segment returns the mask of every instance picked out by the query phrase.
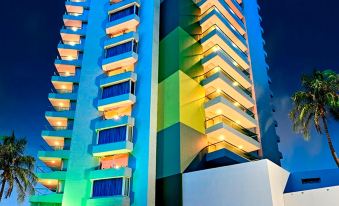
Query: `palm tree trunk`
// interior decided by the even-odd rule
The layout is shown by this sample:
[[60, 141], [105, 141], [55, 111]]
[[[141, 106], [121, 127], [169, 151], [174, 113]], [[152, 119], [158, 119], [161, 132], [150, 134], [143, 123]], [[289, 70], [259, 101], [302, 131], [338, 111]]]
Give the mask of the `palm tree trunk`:
[[2, 185], [1, 183], [0, 197], [0, 201], [1, 203], [1, 199], [2, 199], [5, 187], [6, 180], [3, 176]]
[[332, 156], [335, 161], [338, 168], [339, 168], [339, 160], [338, 158], [332, 142], [328, 129], [327, 122], [325, 117], [323, 117], [322, 120], [323, 120], [324, 128], [328, 143]]

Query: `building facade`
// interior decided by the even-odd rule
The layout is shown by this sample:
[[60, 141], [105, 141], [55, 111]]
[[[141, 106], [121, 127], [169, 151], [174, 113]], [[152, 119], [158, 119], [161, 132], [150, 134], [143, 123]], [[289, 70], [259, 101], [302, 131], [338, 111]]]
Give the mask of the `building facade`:
[[52, 79], [53, 91], [47, 96], [53, 108], [45, 114], [49, 125], [41, 134], [49, 147], [38, 153], [38, 157], [45, 165], [37, 168], [37, 175], [42, 186], [30, 200], [32, 205], [60, 206], [97, 205], [183, 205], [183, 173], [248, 162], [264, 158], [280, 164], [281, 155], [278, 149], [278, 138], [275, 132], [276, 123], [272, 117], [271, 95], [260, 22], [259, 9], [256, 1], [250, 0], [88, 0], [68, 0], [58, 50], [59, 54], [55, 62], [56, 72]]

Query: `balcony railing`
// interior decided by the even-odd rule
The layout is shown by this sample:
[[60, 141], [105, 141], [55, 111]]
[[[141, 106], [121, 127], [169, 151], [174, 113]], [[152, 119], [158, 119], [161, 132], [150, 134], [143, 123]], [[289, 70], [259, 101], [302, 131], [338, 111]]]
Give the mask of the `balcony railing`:
[[246, 159], [252, 161], [260, 159], [254, 155], [243, 150], [238, 147], [235, 146], [229, 143], [224, 140], [222, 141], [208, 145], [207, 147], [208, 149], [208, 153], [211, 153], [217, 151], [221, 149], [226, 149]]
[[43, 196], [43, 195], [58, 194], [63, 194], [63, 192], [56, 191], [58, 190], [56, 189], [42, 188], [38, 187], [40, 188], [34, 188], [35, 194], [35, 195], [39, 195]]
[[67, 145], [61, 146], [42, 146], [44, 145], [40, 146], [40, 149], [43, 151], [55, 151], [66, 150], [70, 150], [70, 146], [69, 145], [65, 146]]
[[201, 34], [199, 38], [200, 40], [206, 36], [211, 32], [214, 30], [216, 30], [222, 33], [231, 43], [234, 48], [240, 52], [246, 57], [249, 55], [238, 47], [240, 46], [238, 46], [225, 34], [223, 30], [219, 28], [215, 23], [214, 25], [213, 25], [206, 30], [206, 31]]
[[234, 86], [240, 89], [245, 93], [251, 97], [252, 97], [252, 91], [251, 93], [250, 89], [247, 89], [244, 87], [237, 81], [225, 71], [222, 67], [218, 66], [211, 69], [203, 74], [196, 77], [195, 77], [199, 82], [204, 79], [206, 79], [215, 74], [219, 72], [221, 72], [230, 80], [237, 83], [237, 86]]
[[217, 90], [211, 93], [206, 95], [206, 100], [208, 101], [218, 97], [223, 97], [241, 110], [245, 112], [245, 113], [249, 115], [253, 118], [255, 118], [255, 117], [254, 113], [250, 110], [248, 109], [237, 101], [223, 91], [221, 90]]
[[62, 126], [54, 125], [45, 125], [46, 130], [53, 130], [57, 131], [64, 130], [71, 130], [73, 129], [73, 125]]
[[258, 141], [258, 135], [250, 130], [245, 128], [239, 124], [223, 115], [218, 115], [216, 116], [211, 118], [205, 121], [206, 127], [207, 128], [208, 128], [220, 123], [223, 123], [240, 132], [257, 141]]
[[246, 75], [249, 79], [250, 77], [250, 73], [238, 64], [232, 57], [217, 44], [216, 45], [212, 47], [203, 53], [203, 57], [206, 57], [213, 53], [220, 52], [232, 61], [233, 65], [241, 72]]

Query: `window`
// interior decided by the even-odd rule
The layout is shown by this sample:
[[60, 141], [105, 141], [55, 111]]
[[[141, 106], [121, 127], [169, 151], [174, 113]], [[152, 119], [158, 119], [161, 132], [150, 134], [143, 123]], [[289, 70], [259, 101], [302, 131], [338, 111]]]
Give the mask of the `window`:
[[133, 52], [137, 52], [137, 43], [134, 41], [130, 41], [125, 43], [106, 49], [106, 58], [107, 58], [119, 55], [125, 53], [133, 51]]
[[134, 82], [130, 81], [127, 81], [122, 83], [113, 85], [106, 87], [103, 88], [102, 99], [108, 98], [125, 94], [130, 93], [134, 94], [134, 90], [135, 86], [134, 87]]
[[320, 180], [322, 179], [318, 178], [306, 178], [301, 180], [302, 182], [302, 184], [307, 184], [320, 183]]
[[115, 178], [113, 179], [95, 180], [93, 183], [93, 192], [92, 197], [102, 197], [113, 196], [122, 195], [123, 178]]
[[134, 14], [138, 15], [139, 11], [139, 9], [136, 5], [132, 5], [134, 6], [131, 6], [127, 8], [120, 10], [111, 14], [110, 13], [109, 20], [110, 22], [120, 19], [129, 15]]
[[127, 126], [122, 126], [121, 127], [117, 127], [103, 130], [99, 131], [99, 137], [98, 142], [99, 146], [101, 144], [115, 143], [116, 142], [126, 141]]

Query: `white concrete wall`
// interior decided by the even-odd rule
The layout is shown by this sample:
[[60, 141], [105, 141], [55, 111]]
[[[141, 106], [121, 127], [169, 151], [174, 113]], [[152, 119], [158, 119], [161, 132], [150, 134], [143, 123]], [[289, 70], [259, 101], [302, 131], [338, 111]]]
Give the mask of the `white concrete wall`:
[[285, 206], [339, 206], [339, 186], [334, 187], [324, 188], [304, 191], [288, 193], [284, 194]]
[[284, 206], [283, 192], [289, 173], [271, 162], [267, 160], [263, 160], [255, 162], [247, 163], [230, 166], [211, 169], [184, 174], [183, 179], [183, 202], [184, 206], [251, 206]]

